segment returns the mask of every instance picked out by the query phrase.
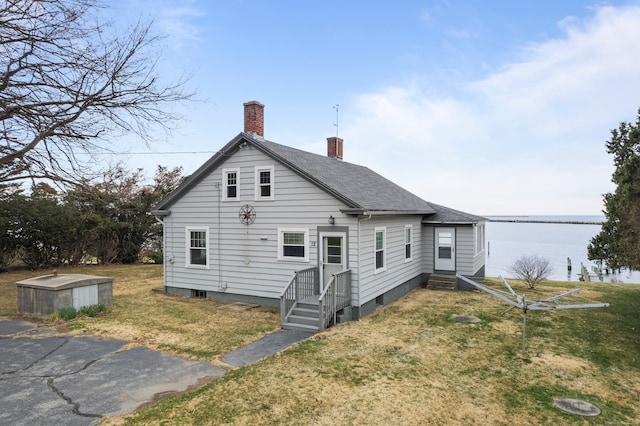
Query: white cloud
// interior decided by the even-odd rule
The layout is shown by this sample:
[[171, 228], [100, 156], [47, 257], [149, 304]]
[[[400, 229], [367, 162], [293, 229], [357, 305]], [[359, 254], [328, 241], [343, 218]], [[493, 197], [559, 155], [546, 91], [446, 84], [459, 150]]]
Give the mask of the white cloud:
[[194, 18], [198, 18], [204, 15], [204, 11], [196, 7], [194, 0], [184, 0], [186, 1], [160, 3], [159, 12], [158, 24], [164, 34], [168, 34], [174, 48], [180, 48], [189, 43], [200, 39], [200, 31], [197, 25], [191, 22]]
[[604, 143], [619, 122], [633, 120], [639, 104], [640, 77], [640, 7], [603, 7], [595, 9], [592, 18], [582, 21], [572, 18], [558, 23], [565, 33], [563, 37], [523, 47], [520, 62], [505, 65], [503, 69], [482, 80], [468, 83], [465, 92], [455, 98], [438, 97], [413, 82], [403, 87], [389, 87], [355, 97], [353, 107], [355, 117], [342, 133], [348, 146], [349, 160], [369, 166], [428, 200], [480, 214], [598, 214], [602, 207], [602, 193], [610, 191], [611, 160], [605, 152]]

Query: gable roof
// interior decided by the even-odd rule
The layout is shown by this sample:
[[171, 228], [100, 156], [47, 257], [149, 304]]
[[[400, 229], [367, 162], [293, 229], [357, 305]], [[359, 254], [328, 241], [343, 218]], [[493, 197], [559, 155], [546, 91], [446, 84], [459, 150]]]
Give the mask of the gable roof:
[[408, 213], [427, 214], [435, 212], [431, 207], [429, 203], [366, 167], [333, 158], [304, 151], [264, 140], [256, 143], [284, 163], [308, 179], [344, 201], [355, 214], [360, 211], [394, 213]]
[[342, 211], [348, 214], [417, 214], [440, 219], [457, 219], [448, 222], [469, 223], [472, 218], [485, 219], [430, 203], [424, 200], [366, 167], [329, 157], [316, 154], [279, 144], [243, 132], [233, 139], [190, 176], [176, 189], [157, 205], [153, 213], [159, 216], [170, 214], [168, 209], [193, 187], [217, 168], [237, 151], [247, 145], [254, 147], [275, 160], [283, 164], [305, 179], [311, 182], [344, 203], [348, 207]]

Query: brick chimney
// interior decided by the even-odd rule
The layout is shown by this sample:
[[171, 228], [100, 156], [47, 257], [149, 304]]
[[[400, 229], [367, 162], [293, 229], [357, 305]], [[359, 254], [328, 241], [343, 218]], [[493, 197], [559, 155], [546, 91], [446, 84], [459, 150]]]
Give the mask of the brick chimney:
[[327, 153], [328, 157], [332, 158], [336, 158], [342, 161], [343, 157], [343, 140], [338, 137], [328, 137], [327, 140]]
[[261, 137], [264, 137], [264, 105], [257, 101], [254, 100], [244, 103], [244, 132], [254, 134]]

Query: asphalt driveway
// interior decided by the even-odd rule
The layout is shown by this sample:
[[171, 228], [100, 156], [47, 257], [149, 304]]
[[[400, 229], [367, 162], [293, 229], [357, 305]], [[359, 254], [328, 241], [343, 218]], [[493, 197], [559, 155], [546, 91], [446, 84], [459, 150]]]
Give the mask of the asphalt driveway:
[[39, 331], [29, 322], [0, 319], [0, 425], [97, 425], [104, 415], [121, 415], [132, 412], [141, 405], [153, 400], [156, 395], [171, 392], [182, 392], [203, 380], [223, 376], [224, 370], [209, 363], [186, 360], [168, 355], [140, 346], [127, 348], [127, 341], [83, 336], [50, 336]]
[[[97, 425], [103, 416], [113, 416], [126, 414], [164, 394], [184, 391], [202, 381], [222, 376], [226, 371], [207, 362], [190, 361], [138, 346], [127, 348], [127, 341], [86, 336], [52, 336], [50, 331], [37, 329], [33, 323], [0, 318], [0, 425]], [[254, 342], [223, 355], [220, 360], [231, 368], [249, 365], [283, 350], [314, 334], [291, 330], [278, 330]]]

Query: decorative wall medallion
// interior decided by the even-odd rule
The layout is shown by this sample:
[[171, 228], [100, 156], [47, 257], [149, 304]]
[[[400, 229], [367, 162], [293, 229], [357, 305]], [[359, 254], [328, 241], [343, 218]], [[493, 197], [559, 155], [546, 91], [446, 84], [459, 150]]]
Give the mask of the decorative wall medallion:
[[244, 204], [240, 209], [239, 212], [239, 216], [240, 222], [247, 226], [255, 222], [256, 214], [254, 207], [248, 204]]

